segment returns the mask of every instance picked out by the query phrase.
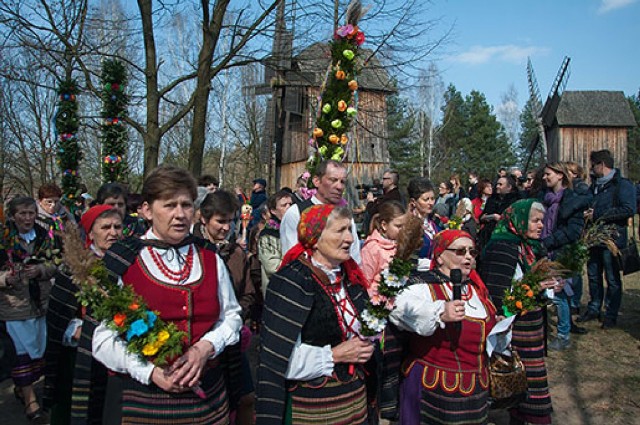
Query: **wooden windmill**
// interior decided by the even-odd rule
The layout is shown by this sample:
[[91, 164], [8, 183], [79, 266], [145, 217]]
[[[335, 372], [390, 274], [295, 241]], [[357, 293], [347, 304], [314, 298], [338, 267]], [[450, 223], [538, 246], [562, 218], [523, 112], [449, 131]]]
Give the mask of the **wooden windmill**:
[[549, 110], [556, 109], [569, 78], [570, 72], [569, 68], [570, 58], [565, 57], [554, 81], [544, 105], [542, 103], [539, 87], [530, 58], [528, 58], [527, 67], [527, 73], [530, 98], [532, 105], [531, 111], [532, 117], [537, 124], [538, 132], [536, 136], [529, 144], [529, 155], [525, 167], [527, 170], [533, 154], [540, 143], [545, 161], [548, 160], [549, 147], [547, 137], [547, 131], [548, 123], [545, 122], [544, 117], [548, 115]]
[[538, 143], [542, 143], [545, 154], [545, 160], [550, 162], [571, 161], [578, 163], [586, 170], [589, 166], [589, 155], [591, 151], [609, 149], [613, 155], [615, 165], [625, 176], [627, 171], [627, 145], [628, 129], [636, 126], [636, 122], [623, 91], [586, 90], [578, 91], [565, 91], [569, 73], [569, 58], [565, 57], [544, 105], [541, 107], [540, 96], [531, 61], [528, 62], [527, 69], [531, 99], [534, 105], [533, 113], [538, 125], [538, 134], [531, 143], [528, 163]]

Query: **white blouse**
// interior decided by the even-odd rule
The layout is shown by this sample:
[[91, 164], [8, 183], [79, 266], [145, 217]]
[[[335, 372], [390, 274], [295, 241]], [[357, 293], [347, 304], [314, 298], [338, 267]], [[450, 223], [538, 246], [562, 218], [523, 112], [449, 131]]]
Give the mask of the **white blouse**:
[[[93, 356], [109, 369], [119, 373], [128, 374], [133, 378], [146, 385], [150, 383], [151, 374], [155, 366], [151, 363], [143, 360], [138, 356], [126, 351], [126, 343], [120, 337], [103, 322], [96, 329], [93, 336], [92, 347]], [[220, 305], [220, 318], [209, 332], [200, 339], [211, 342], [214, 348], [212, 359], [222, 352], [227, 346], [235, 344], [239, 341], [242, 320], [240, 314], [241, 308], [236, 299], [232, 283], [223, 260], [216, 254], [216, 263], [218, 279], [218, 297]], [[168, 282], [156, 265], [146, 247], [140, 252], [139, 257], [153, 277], [166, 283], [177, 285], [183, 285], [191, 283], [200, 279], [202, 274], [202, 266], [198, 255], [194, 256], [193, 265], [189, 277], [183, 282]], [[180, 270], [184, 264], [183, 260], [178, 258], [175, 250], [159, 250], [152, 248], [160, 255], [168, 268], [174, 271]], [[179, 254], [184, 259], [190, 247], [197, 248], [192, 245], [187, 245], [177, 250]], [[157, 239], [150, 229], [142, 238], [149, 239]]]
[[[402, 290], [396, 297], [396, 307], [392, 312], [390, 316], [390, 321], [400, 329], [409, 331], [422, 336], [429, 336], [433, 334], [438, 327], [445, 328], [445, 323], [441, 321], [440, 316], [444, 311], [444, 300], [433, 300], [432, 294], [426, 283], [424, 284], [414, 284]], [[463, 285], [463, 294], [468, 294], [467, 290], [472, 292], [469, 300], [465, 302], [465, 315], [474, 318], [487, 318], [487, 313], [486, 308], [471, 285]], [[445, 284], [444, 289], [450, 299], [453, 298], [452, 290]]]

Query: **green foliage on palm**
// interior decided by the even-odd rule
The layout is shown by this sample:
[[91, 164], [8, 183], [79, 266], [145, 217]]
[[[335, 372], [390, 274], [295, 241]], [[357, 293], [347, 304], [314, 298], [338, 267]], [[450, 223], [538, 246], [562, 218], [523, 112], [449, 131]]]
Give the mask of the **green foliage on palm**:
[[57, 161], [62, 174], [61, 183], [61, 187], [63, 194], [61, 201], [64, 205], [73, 209], [75, 205], [75, 200], [80, 194], [80, 179], [78, 171], [79, 163], [83, 156], [82, 152], [77, 141], [76, 134], [79, 128], [78, 109], [76, 98], [78, 91], [76, 80], [66, 80], [59, 83], [57, 110], [55, 117], [55, 124], [57, 135], [58, 146], [57, 153]]
[[128, 143], [128, 135], [124, 120], [127, 115], [129, 99], [125, 91], [128, 79], [126, 70], [122, 62], [115, 60], [104, 60], [102, 68], [102, 88], [101, 92], [102, 108], [101, 116], [103, 120], [101, 125], [102, 161], [102, 177], [104, 182], [126, 181], [128, 170], [126, 158]]

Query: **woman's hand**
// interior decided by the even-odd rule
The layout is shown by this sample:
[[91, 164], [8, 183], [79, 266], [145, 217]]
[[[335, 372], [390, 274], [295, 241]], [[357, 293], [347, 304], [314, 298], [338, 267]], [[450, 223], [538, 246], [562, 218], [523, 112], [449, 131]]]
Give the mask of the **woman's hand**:
[[205, 365], [214, 350], [213, 345], [207, 341], [201, 340], [189, 348], [186, 353], [176, 360], [168, 371], [171, 380], [173, 384], [181, 388], [189, 388], [198, 384]]
[[444, 310], [440, 316], [442, 322], [458, 322], [463, 320], [465, 315], [465, 302], [461, 300], [452, 300], [444, 303]]
[[333, 359], [334, 363], [366, 363], [372, 355], [374, 351], [374, 346], [370, 341], [361, 339], [356, 336], [332, 348]]
[[22, 269], [21, 273], [21, 277], [28, 280], [32, 279], [36, 279], [42, 276], [42, 270], [37, 266], [39, 265], [30, 264], [32, 265], [27, 265]]
[[178, 393], [187, 391], [190, 388], [181, 387], [174, 383], [168, 370], [164, 368], [154, 367], [151, 377], [151, 381], [160, 388], [165, 391], [168, 392]]
[[545, 290], [550, 288], [554, 288], [558, 285], [558, 281], [555, 279], [549, 279], [539, 283], [541, 290]]

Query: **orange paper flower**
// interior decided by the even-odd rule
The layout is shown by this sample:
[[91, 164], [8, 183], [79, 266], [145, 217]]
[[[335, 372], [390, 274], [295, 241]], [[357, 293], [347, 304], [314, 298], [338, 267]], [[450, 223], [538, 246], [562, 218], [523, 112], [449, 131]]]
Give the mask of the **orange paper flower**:
[[329, 141], [333, 144], [337, 144], [339, 140], [340, 140], [338, 136], [334, 134], [333, 134], [329, 136]]
[[529, 290], [526, 294], [526, 296], [531, 298], [531, 297], [535, 296], [534, 295], [533, 291]]
[[135, 303], [132, 303], [129, 307], [129, 309], [133, 311], [138, 310], [139, 306], [139, 304], [138, 304], [134, 302]]
[[344, 100], [340, 100], [338, 103], [338, 109], [340, 112], [344, 112], [347, 108], [347, 104]]
[[320, 128], [315, 128], [313, 131], [313, 137], [315, 138], [319, 138], [323, 137], [324, 133], [322, 129]]
[[348, 142], [348, 138], [347, 136], [343, 134], [340, 139], [340, 141], [343, 145], [347, 143]]
[[123, 326], [127, 317], [125, 314], [121, 313], [118, 313], [114, 315], [113, 320], [116, 325], [116, 326], [121, 327]]
[[348, 83], [348, 88], [353, 91], [354, 91], [358, 89], [358, 85], [357, 81], [353, 80], [350, 80]]
[[344, 80], [346, 77], [346, 75], [344, 71], [340, 70], [337, 70], [335, 74], [336, 79], [340, 80]]
[[522, 309], [523, 305], [521, 301], [516, 301], [516, 303], [515, 304], [518, 309]]

